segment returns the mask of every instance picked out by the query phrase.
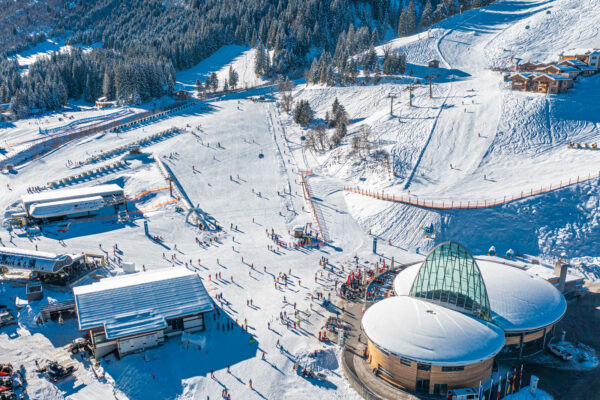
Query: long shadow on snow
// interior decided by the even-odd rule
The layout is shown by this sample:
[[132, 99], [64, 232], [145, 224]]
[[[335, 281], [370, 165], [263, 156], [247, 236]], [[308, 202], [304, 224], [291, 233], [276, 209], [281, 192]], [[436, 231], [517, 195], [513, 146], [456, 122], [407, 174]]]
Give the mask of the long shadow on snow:
[[[195, 345], [191, 344], [187, 347], [181, 343], [181, 338], [177, 336], [170, 338], [162, 345], [156, 348], [149, 349], [142, 353], [128, 355], [117, 361], [114, 355], [108, 356], [109, 363], [104, 363], [105, 369], [115, 380], [117, 388], [122, 391], [131, 399], [175, 399], [183, 392], [183, 381], [195, 377], [205, 377], [210, 380], [211, 369], [215, 370], [215, 378], [222, 382], [221, 377], [227, 374], [226, 369], [229, 364], [235, 374], [235, 365], [257, 355], [259, 344], [256, 340], [249, 344], [250, 335], [235, 324], [232, 330], [222, 330], [222, 324], [226, 321], [227, 315], [221, 308], [221, 318], [213, 319], [214, 312], [205, 315], [206, 330], [196, 334], [206, 338], [206, 342], [200, 351]], [[221, 324], [221, 329], [216, 328], [217, 321]]]
[[598, 217], [600, 188], [596, 180], [591, 183], [583, 184], [501, 206], [486, 209], [441, 211], [442, 225], [434, 242], [439, 243], [448, 240], [455, 240], [461, 242], [474, 254], [485, 254], [490, 246], [494, 245], [499, 255], [505, 254], [507, 250], [512, 248], [515, 252], [535, 255], [540, 254], [558, 256], [564, 251], [571, 257], [600, 255], [597, 245], [600, 241], [600, 225], [593, 223]]

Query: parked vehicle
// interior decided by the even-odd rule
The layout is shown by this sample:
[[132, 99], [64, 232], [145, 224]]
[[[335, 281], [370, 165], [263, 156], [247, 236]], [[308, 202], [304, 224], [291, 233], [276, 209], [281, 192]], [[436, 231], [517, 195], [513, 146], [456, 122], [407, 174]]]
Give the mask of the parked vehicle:
[[13, 368], [11, 364], [10, 363], [6, 363], [4, 364], [0, 364], [0, 377], [6, 376], [10, 376], [12, 374], [13, 370]]
[[66, 368], [54, 361], [50, 361], [46, 366], [38, 370], [38, 372], [42, 373], [52, 382], [57, 382], [72, 374], [75, 369], [74, 366], [70, 366], [66, 367]]
[[85, 351], [86, 350], [89, 343], [88, 339], [82, 338], [76, 338], [70, 345], [70, 351], [74, 354], [75, 354], [81, 351]]
[[462, 389], [457, 389], [449, 390], [448, 393], [448, 399], [455, 400], [478, 400], [479, 396], [478, 392], [473, 389], [469, 388], [464, 388]]
[[569, 361], [574, 357], [571, 353], [564, 345], [560, 344], [549, 344], [547, 347], [548, 349], [551, 353], [565, 361]]

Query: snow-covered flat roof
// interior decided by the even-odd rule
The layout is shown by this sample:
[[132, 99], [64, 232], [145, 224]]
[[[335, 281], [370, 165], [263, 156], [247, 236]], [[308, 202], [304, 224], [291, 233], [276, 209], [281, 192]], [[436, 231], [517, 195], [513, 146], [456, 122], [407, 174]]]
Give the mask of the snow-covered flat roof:
[[368, 308], [362, 320], [363, 328], [368, 338], [380, 348], [397, 356], [406, 358], [414, 361], [447, 366], [469, 365], [489, 359], [498, 353], [504, 345], [504, 333], [500, 327], [465, 314], [420, 299], [407, 296], [395, 296], [383, 300]]
[[27, 206], [34, 203], [52, 202], [56, 201], [95, 196], [100, 196], [116, 194], [123, 194], [123, 189], [119, 186], [115, 184], [108, 184], [104, 185], [100, 185], [82, 188], [59, 190], [48, 191], [32, 194], [22, 195], [22, 202]]
[[[493, 321], [505, 330], [510, 332], [533, 330], [547, 326], [560, 320], [566, 311], [566, 301], [560, 292], [550, 283], [545, 279], [538, 277], [533, 273], [519, 268], [521, 263], [523, 269], [528, 264], [511, 261], [507, 261], [503, 264], [491, 261], [492, 257], [481, 258], [477, 256], [476, 261], [482, 275], [488, 294]], [[417, 264], [409, 267], [398, 274], [394, 281], [394, 291], [399, 295], [408, 295], [409, 291], [421, 265]]]
[[193, 272], [182, 268], [166, 268], [153, 271], [107, 278], [92, 284], [73, 288], [76, 303], [80, 330], [84, 330], [105, 326], [108, 335], [116, 337], [158, 329], [163, 320], [210, 311], [214, 308], [212, 300], [208, 294], [199, 276]]

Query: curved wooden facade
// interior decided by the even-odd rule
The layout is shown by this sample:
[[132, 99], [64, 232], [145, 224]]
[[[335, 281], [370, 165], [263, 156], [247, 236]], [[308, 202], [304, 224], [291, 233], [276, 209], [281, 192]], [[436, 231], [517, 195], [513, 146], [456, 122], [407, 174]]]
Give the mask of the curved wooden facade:
[[461, 366], [446, 367], [439, 365], [422, 364], [412, 360], [405, 359], [389, 353], [375, 345], [372, 341], [368, 339], [368, 354], [367, 358], [372, 370], [382, 378], [397, 386], [414, 391], [423, 391], [431, 393], [445, 394], [447, 390], [457, 388], [476, 387], [490, 377], [493, 365], [494, 355], [479, 363]]

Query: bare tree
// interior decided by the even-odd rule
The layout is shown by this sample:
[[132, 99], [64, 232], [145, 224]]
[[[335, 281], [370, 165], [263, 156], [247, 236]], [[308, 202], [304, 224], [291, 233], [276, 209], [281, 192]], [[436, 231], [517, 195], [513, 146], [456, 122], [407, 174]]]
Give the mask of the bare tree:
[[317, 151], [317, 145], [316, 132], [315, 130], [311, 130], [307, 133], [305, 142], [304, 143], [305, 148], [310, 150]]
[[281, 101], [281, 108], [284, 112], [288, 113], [292, 110], [293, 104], [293, 97], [291, 93], [292, 92], [285, 92], [282, 94]]
[[325, 151], [329, 146], [329, 140], [327, 135], [325, 126], [323, 125], [318, 125], [316, 129], [314, 130], [317, 143], [320, 151]]
[[371, 128], [367, 125], [361, 125], [358, 132], [354, 135], [351, 141], [351, 152], [359, 157], [365, 157], [369, 155], [370, 147], [370, 143], [369, 141], [371, 133]]

